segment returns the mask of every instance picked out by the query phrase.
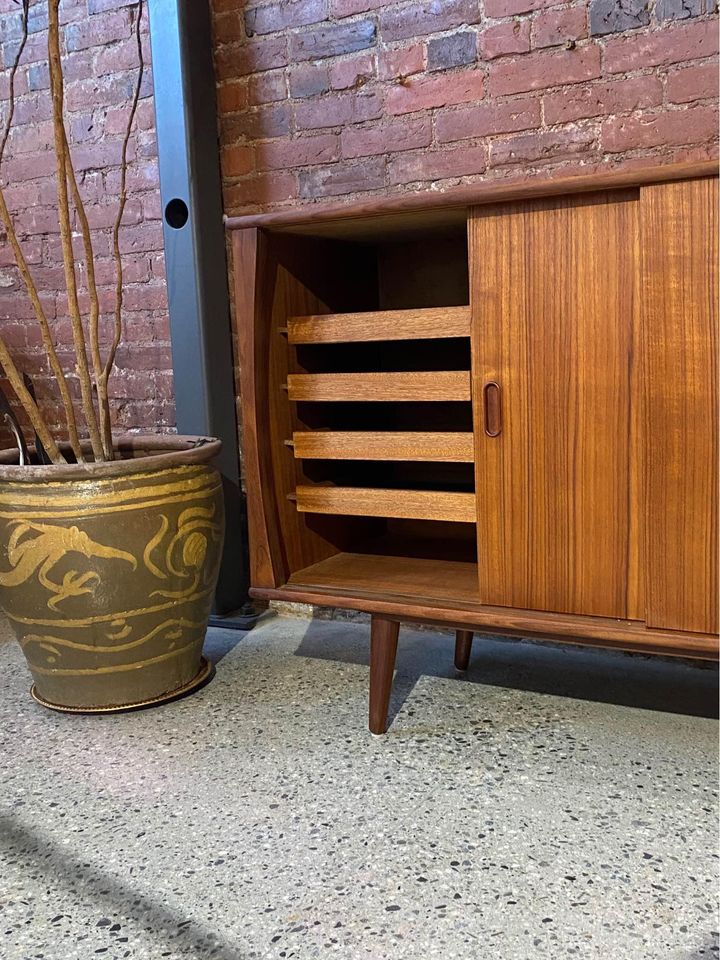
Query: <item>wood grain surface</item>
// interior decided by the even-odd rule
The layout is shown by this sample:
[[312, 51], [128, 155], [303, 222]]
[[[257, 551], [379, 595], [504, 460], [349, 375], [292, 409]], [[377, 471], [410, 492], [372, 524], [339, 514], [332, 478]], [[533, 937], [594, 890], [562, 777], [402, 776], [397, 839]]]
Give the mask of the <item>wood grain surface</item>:
[[466, 462], [471, 464], [474, 459], [474, 442], [472, 432], [447, 432], [337, 431], [321, 430], [310, 432], [294, 432], [293, 437], [294, 453], [297, 458], [308, 459], [346, 459], [353, 460]]
[[424, 339], [470, 336], [470, 307], [443, 307], [385, 311], [371, 311], [360, 313], [332, 314], [317, 316], [290, 316], [287, 325], [289, 343], [293, 345], [319, 343], [355, 342]]
[[288, 397], [291, 401], [361, 401], [366, 402], [471, 401], [470, 373], [465, 371], [434, 371], [430, 372], [378, 372], [356, 373], [290, 374], [287, 381]]
[[314, 486], [300, 485], [296, 491], [296, 509], [301, 512], [358, 516], [427, 519], [460, 522], [475, 522], [475, 498], [473, 494], [466, 493], [347, 487]]
[[[632, 454], [630, 443], [633, 339], [637, 316], [638, 246], [638, 208], [636, 191], [476, 208], [471, 223], [471, 282], [473, 309], [473, 350], [476, 427], [479, 568], [482, 602], [521, 608], [613, 617], [628, 616], [631, 513], [640, 506], [631, 500]], [[500, 386], [502, 431], [490, 438], [483, 428], [482, 396], [485, 385], [494, 380]]]
[[647, 544], [648, 598], [647, 623], [652, 626], [711, 632], [718, 631], [718, 304], [717, 179], [646, 187], [641, 193], [645, 359], [647, 374]]

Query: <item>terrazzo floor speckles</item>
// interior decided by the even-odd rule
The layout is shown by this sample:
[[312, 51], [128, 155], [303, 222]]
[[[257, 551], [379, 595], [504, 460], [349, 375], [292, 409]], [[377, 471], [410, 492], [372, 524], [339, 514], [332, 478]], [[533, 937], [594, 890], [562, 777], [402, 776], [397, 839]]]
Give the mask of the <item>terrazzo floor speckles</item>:
[[212, 630], [207, 648], [219, 661], [215, 681], [185, 700], [137, 713], [102, 717], [64, 716], [45, 711], [28, 699], [28, 676], [17, 645], [0, 639], [0, 665], [5, 677], [0, 713], [0, 956], [5, 960], [88, 960], [94, 958], [237, 960], [331, 957], [353, 960], [550, 960], [707, 960], [717, 957], [717, 736], [711, 714], [716, 702], [714, 670], [611, 654], [478, 639], [466, 681], [453, 670], [451, 637], [402, 629], [390, 733], [378, 739], [366, 732], [368, 627], [355, 623], [269, 618], [248, 635]]

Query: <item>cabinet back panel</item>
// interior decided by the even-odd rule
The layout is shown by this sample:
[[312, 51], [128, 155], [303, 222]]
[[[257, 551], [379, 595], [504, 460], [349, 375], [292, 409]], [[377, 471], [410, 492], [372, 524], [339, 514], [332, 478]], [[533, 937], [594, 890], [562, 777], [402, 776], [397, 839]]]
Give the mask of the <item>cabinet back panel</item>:
[[[628, 588], [638, 556], [631, 542], [633, 512], [639, 508], [632, 495], [636, 470], [631, 435], [633, 384], [633, 344], [637, 323], [638, 231], [637, 191], [518, 203], [475, 209], [471, 222], [473, 337], [473, 388], [476, 416], [479, 577], [481, 602], [521, 608], [624, 618], [637, 613], [628, 609]], [[483, 427], [483, 388], [490, 382], [499, 383], [501, 411], [499, 436], [488, 437]]]

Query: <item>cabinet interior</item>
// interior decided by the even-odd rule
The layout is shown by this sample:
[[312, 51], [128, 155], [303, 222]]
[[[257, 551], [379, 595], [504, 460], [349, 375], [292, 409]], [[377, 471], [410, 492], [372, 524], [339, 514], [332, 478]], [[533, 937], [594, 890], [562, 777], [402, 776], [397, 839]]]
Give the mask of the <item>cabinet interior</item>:
[[[470, 391], [469, 269], [465, 213], [439, 223], [370, 226], [360, 222], [351, 236], [345, 223], [339, 236], [267, 235], [266, 239], [277, 264], [272, 310], [275, 339], [271, 339], [269, 390], [279, 417], [270, 416], [276, 451], [287, 469], [275, 472], [277, 501], [284, 516], [292, 518], [297, 540], [286, 551], [288, 580], [308, 583], [325, 572], [332, 576], [350, 558], [383, 557], [429, 564], [446, 561], [471, 566], [468, 582], [475, 592], [477, 547], [474, 514], [473, 418]], [[322, 315], [337, 318], [336, 331], [328, 336]], [[396, 327], [393, 311], [408, 311], [402, 331]], [[401, 515], [409, 491], [421, 499]], [[454, 319], [449, 337], [444, 310], [452, 309]], [[435, 510], [436, 496], [447, 498], [445, 512]], [[423, 495], [432, 497], [432, 506], [424, 506]]]

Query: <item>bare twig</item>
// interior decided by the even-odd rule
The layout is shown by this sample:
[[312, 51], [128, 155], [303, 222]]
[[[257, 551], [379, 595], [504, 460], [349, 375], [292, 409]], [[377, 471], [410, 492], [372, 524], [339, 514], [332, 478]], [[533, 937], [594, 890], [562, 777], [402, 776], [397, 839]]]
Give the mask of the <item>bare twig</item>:
[[73, 165], [66, 133], [63, 127], [65, 147], [65, 159], [67, 175], [80, 225], [85, 255], [88, 293], [90, 301], [89, 327], [90, 349], [94, 378], [100, 409], [99, 424], [104, 457], [107, 461], [113, 459], [113, 448], [109, 422], [106, 423], [103, 411], [101, 384], [103, 369], [99, 345], [99, 299], [97, 289], [92, 238], [89, 224]]
[[0, 144], [0, 162], [2, 159], [11, 128], [15, 106], [15, 80], [18, 67], [28, 39], [28, 26], [29, 0], [22, 0], [22, 18], [23, 32], [20, 43], [9, 74], [9, 95], [8, 100], [9, 104], [7, 120]]
[[[37, 317], [43, 342], [53, 374], [58, 384], [66, 417], [69, 439], [74, 453], [79, 462], [83, 459], [72, 402], [68, 386], [53, 343], [48, 322], [33, 279], [21, 248], [3, 192], [0, 185], [0, 215], [19, 271], [26, 288]], [[28, 22], [29, 0], [22, 0], [22, 15], [23, 33], [10, 72], [9, 79], [8, 116], [0, 144], [0, 165], [3, 158], [14, 115], [15, 103], [15, 77], [28, 37]]]
[[18, 370], [13, 361], [3, 338], [0, 336], [0, 363], [15, 394], [20, 402], [45, 450], [54, 463], [61, 464], [66, 462], [52, 436], [37, 405], [28, 391]]
[[136, 36], [138, 55], [138, 69], [135, 90], [122, 147], [121, 162], [119, 207], [113, 230], [113, 252], [116, 268], [116, 297], [113, 339], [103, 373], [102, 382], [102, 393], [99, 389], [100, 403], [102, 414], [106, 416], [109, 424], [109, 409], [107, 389], [108, 380], [113, 366], [122, 334], [123, 271], [119, 242], [119, 233], [127, 198], [127, 149], [140, 96], [144, 69], [141, 30], [141, 22], [143, 10], [143, 0], [138, 0], [136, 11]]
[[48, 47], [51, 91], [53, 107], [54, 144], [57, 166], [57, 183], [59, 223], [69, 310], [81, 392], [81, 405], [88, 430], [95, 460], [100, 461], [105, 459], [98, 426], [87, 357], [85, 337], [78, 301], [74, 255], [72, 245], [68, 192], [68, 159], [63, 114], [63, 80], [60, 53], [59, 14], [59, 0], [48, 0]]

